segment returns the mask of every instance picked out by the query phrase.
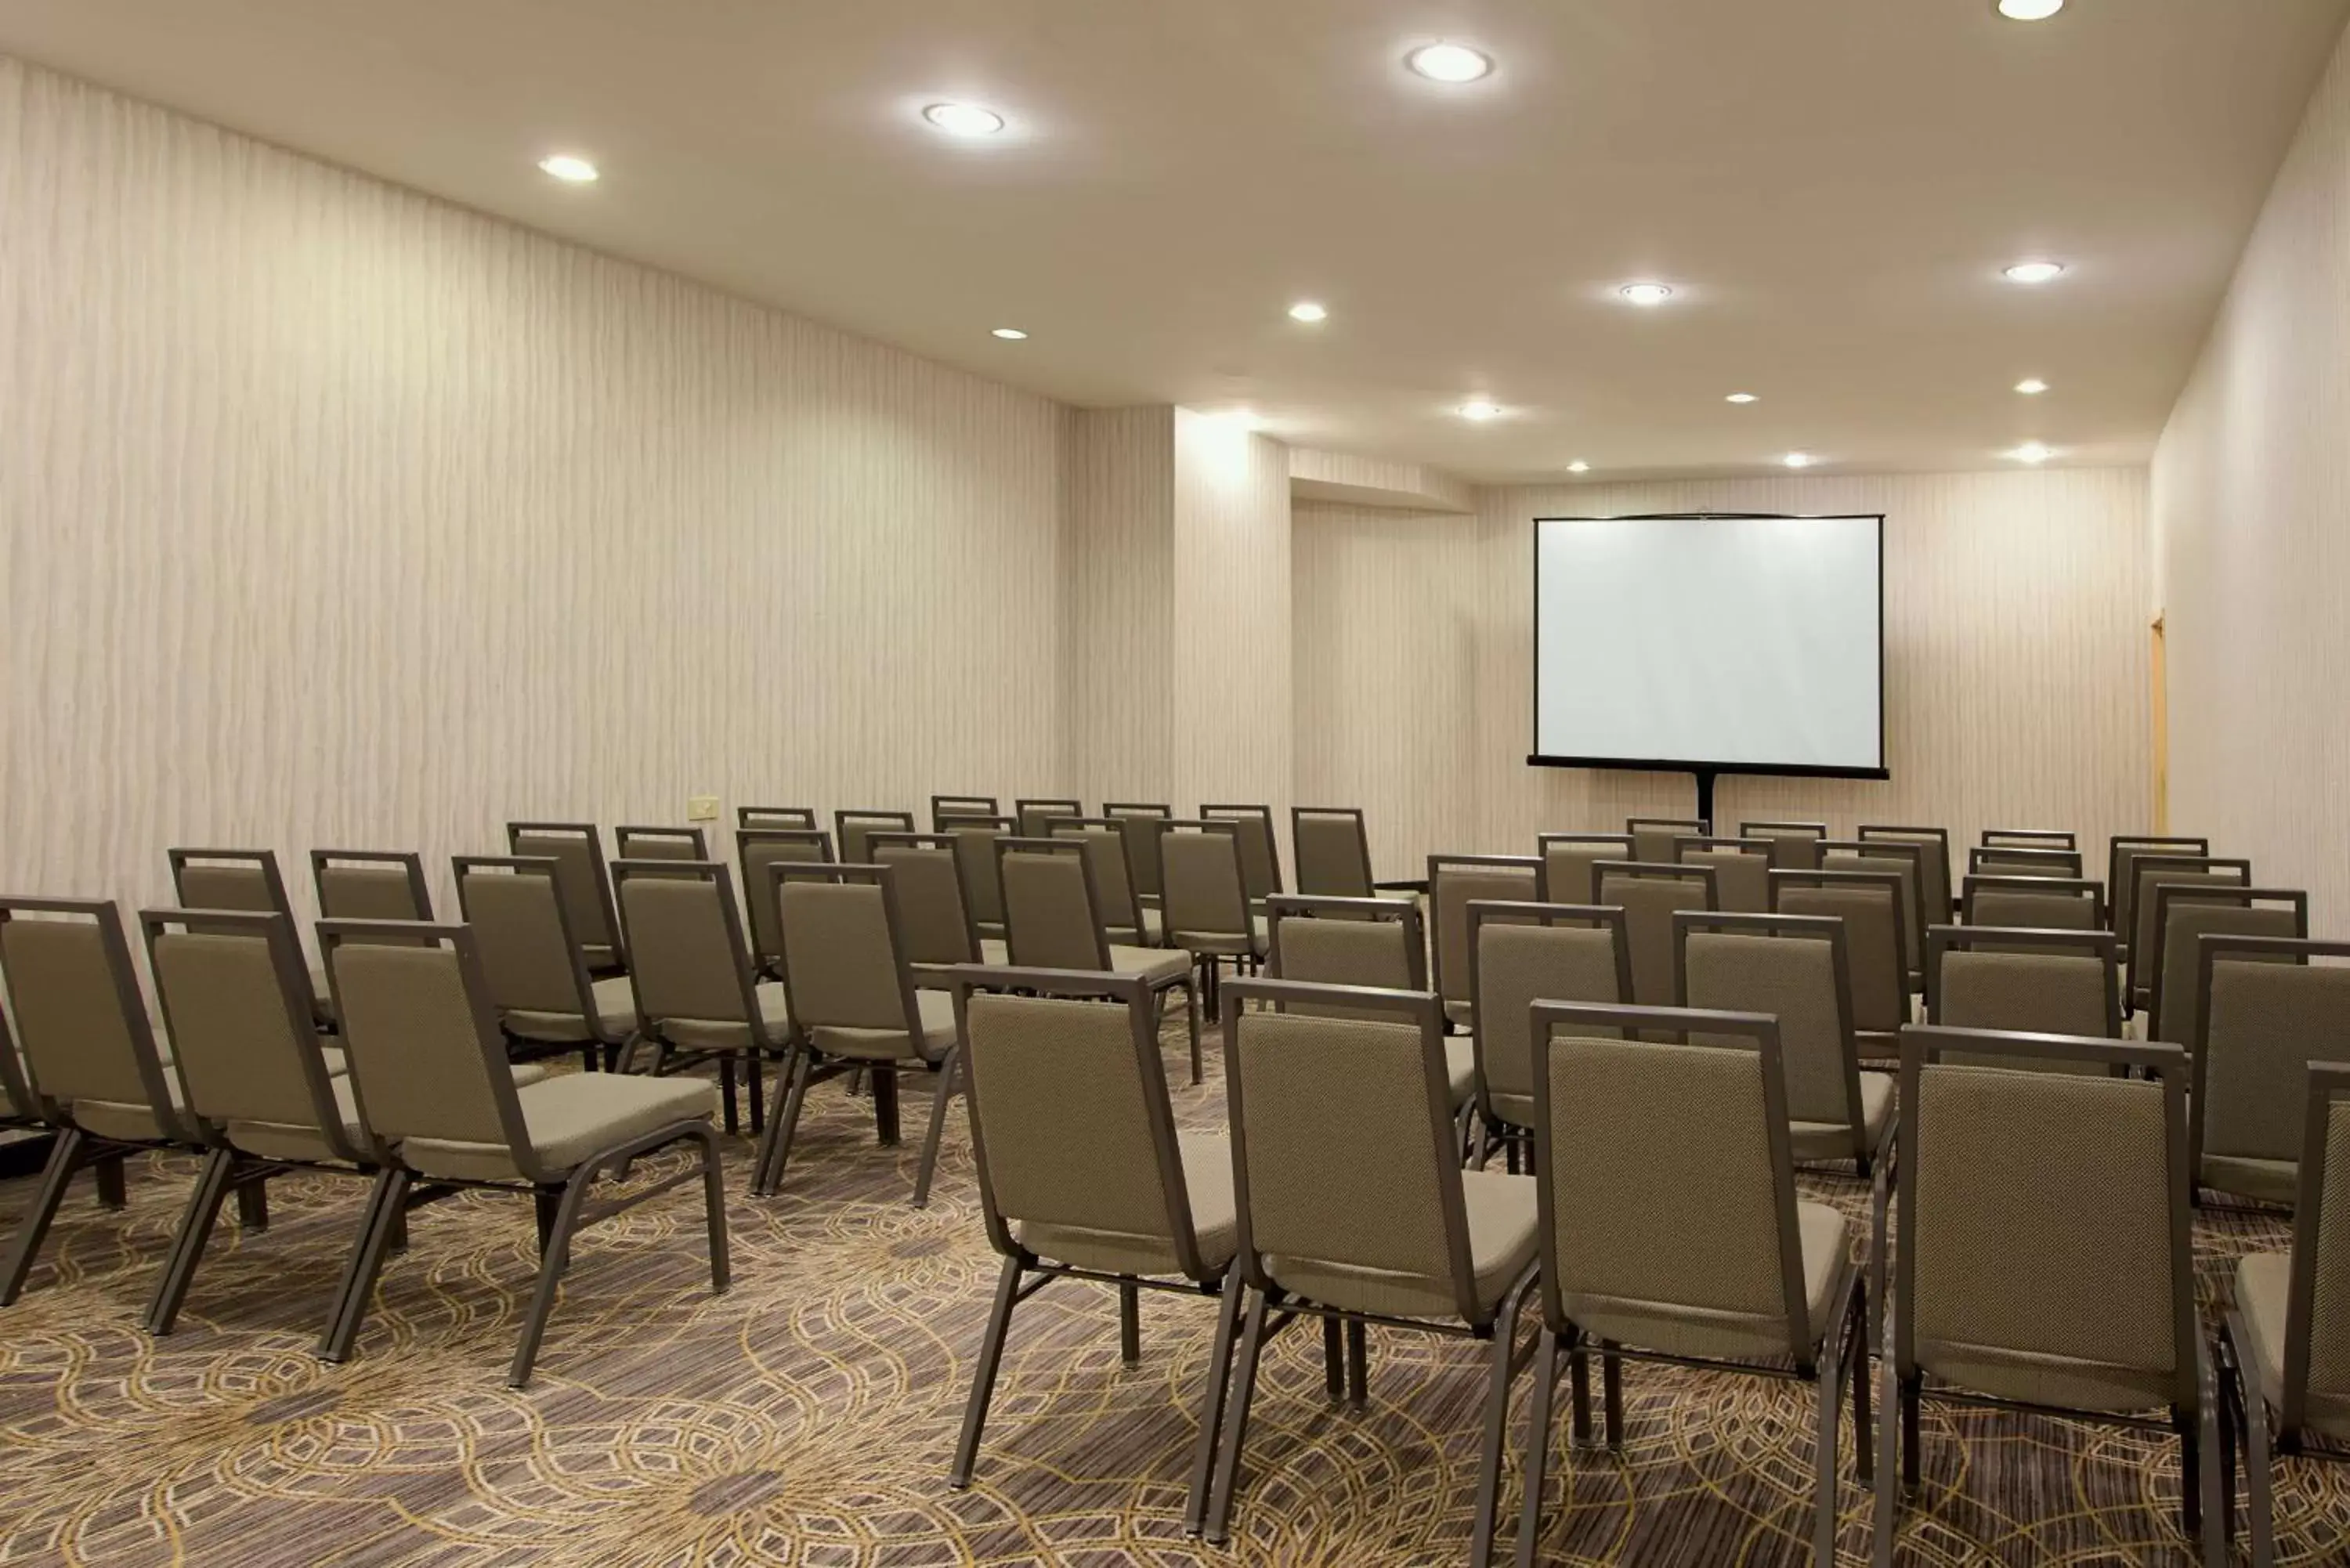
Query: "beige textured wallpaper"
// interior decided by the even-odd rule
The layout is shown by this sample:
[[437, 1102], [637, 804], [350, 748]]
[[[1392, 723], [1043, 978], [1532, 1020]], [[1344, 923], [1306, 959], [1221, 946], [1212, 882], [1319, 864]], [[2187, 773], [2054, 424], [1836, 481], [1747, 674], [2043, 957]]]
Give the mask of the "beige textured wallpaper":
[[1719, 787], [1718, 817], [1825, 819], [1842, 830], [1867, 822], [1940, 824], [1969, 843], [1987, 826], [2071, 826], [2100, 847], [2109, 833], [2142, 830], [2150, 814], [2144, 471], [2130, 469], [1482, 488], [1474, 519], [1301, 506], [1295, 528], [1300, 775], [1305, 793], [1330, 797], [1357, 778], [1382, 869], [1441, 848], [1526, 853], [1539, 830], [1618, 826], [1628, 814], [1688, 815], [1694, 798], [1688, 775], [1531, 769], [1532, 518], [1691, 510], [1886, 513], [1889, 783], [1726, 777]]
[[1133, 684], [1138, 699], [1170, 714], [1178, 741], [1168, 777], [1180, 810], [1208, 803], [1264, 804], [1274, 807], [1284, 845], [1293, 785], [1291, 502], [1286, 449], [1232, 419], [1174, 410], [1175, 456], [1172, 644], [1162, 673]]
[[2333, 59], [2275, 183], [2195, 371], [2173, 412], [2152, 464], [2158, 603], [2168, 623], [2172, 818], [2253, 859], [2261, 881], [2311, 888], [2313, 929], [2337, 937], [2349, 929], [2350, 725], [2345, 722], [2344, 679], [2350, 671], [2350, 39]]
[[932, 788], [1038, 793], [1061, 787], [1059, 556], [1070, 415], [1057, 405], [0, 58], [0, 602], [5, 602], [0, 882], [12, 889], [163, 898], [167, 844], [274, 845], [303, 882], [310, 846], [420, 847], [443, 876], [449, 853], [496, 847], [508, 815], [672, 823], [694, 791], [736, 802], [913, 805]]

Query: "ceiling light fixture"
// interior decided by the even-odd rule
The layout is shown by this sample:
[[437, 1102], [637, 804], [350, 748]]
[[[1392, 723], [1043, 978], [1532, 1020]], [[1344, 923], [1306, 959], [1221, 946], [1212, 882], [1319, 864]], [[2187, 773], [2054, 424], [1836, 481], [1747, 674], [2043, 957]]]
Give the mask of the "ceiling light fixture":
[[1674, 291], [1669, 286], [1656, 282], [1636, 282], [1620, 286], [1618, 292], [1622, 297], [1637, 306], [1653, 307], [1660, 305], [1672, 297]]
[[992, 336], [1000, 339], [1015, 341], [1026, 339], [1029, 335], [1025, 330], [1006, 327], [1001, 327], [992, 329]]
[[1326, 306], [1315, 301], [1301, 301], [1291, 306], [1287, 313], [1291, 318], [1302, 323], [1315, 324], [1326, 320], [1328, 313]]
[[2054, 455], [2053, 449], [2036, 440], [2021, 444], [2007, 454], [2015, 461], [2029, 464], [2038, 464], [2045, 462]]
[[2031, 260], [2012, 265], [2004, 268], [2002, 275], [2011, 282], [2030, 286], [2047, 283], [2063, 275], [2065, 270], [2064, 265], [2046, 260]]
[[2028, 396], [2037, 396], [2044, 393], [2050, 389], [2050, 384], [2043, 379], [2037, 378], [2029, 378], [2015, 384], [2014, 390], [2018, 393]]
[[1757, 396], [1749, 392], [1739, 391], [1727, 395], [1725, 400], [1732, 404], [1744, 405], [1752, 403], [1758, 400]]
[[2066, 0], [1997, 0], [1996, 8], [2000, 15], [2009, 19], [2026, 22], [2043, 20], [2054, 16], [2063, 9]]
[[1811, 454], [1802, 452], [1791, 452], [1785, 455], [1782, 461], [1785, 466], [1791, 469], [1803, 469], [1812, 465], [1818, 460]]
[[930, 105], [921, 111], [925, 119], [940, 130], [961, 138], [976, 138], [994, 135], [1004, 129], [1005, 121], [1003, 116], [981, 106], [957, 102], [941, 102]]
[[1494, 68], [1492, 58], [1481, 51], [1457, 43], [1437, 43], [1413, 49], [1405, 57], [1408, 67], [1416, 74], [1439, 82], [1456, 84], [1481, 79]]
[[1486, 400], [1473, 400], [1461, 405], [1458, 410], [1460, 417], [1473, 422], [1482, 422], [1499, 418], [1504, 410], [1497, 404]]
[[592, 161], [573, 154], [556, 153], [544, 158], [538, 161], [537, 167], [551, 177], [568, 183], [589, 183], [599, 179], [599, 171]]
[[1590, 465], [1587, 462], [1581, 460], [1576, 460], [1567, 464], [1568, 472], [1579, 474], [1589, 472]]

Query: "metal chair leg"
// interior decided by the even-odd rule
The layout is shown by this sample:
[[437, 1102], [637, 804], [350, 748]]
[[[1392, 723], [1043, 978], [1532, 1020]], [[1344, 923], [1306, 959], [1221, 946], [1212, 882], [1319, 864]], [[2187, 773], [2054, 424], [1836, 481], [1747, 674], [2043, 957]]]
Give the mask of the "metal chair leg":
[[170, 1334], [225, 1197], [236, 1161], [234, 1154], [224, 1146], [208, 1149], [147, 1311], [146, 1326], [151, 1334], [159, 1337]]
[[103, 1210], [119, 1212], [127, 1208], [127, 1188], [126, 1156], [119, 1152], [99, 1157], [93, 1162], [98, 1200]]
[[1540, 1532], [1540, 1517], [1552, 1442], [1553, 1397], [1558, 1371], [1559, 1344], [1557, 1334], [1545, 1324], [1540, 1332], [1534, 1363], [1523, 1466], [1523, 1490], [1517, 1545], [1514, 1559], [1518, 1568], [1534, 1568]]
[[1270, 1293], [1262, 1292], [1253, 1294], [1240, 1350], [1230, 1415], [1230, 1430], [1224, 1438], [1204, 1538], [1211, 1544], [1222, 1545], [1229, 1539], [1229, 1523], [1255, 1382], [1265, 1335], [1265, 1321], [1270, 1304]]
[[1594, 1446], [1587, 1355], [1579, 1337], [1569, 1347], [1569, 1372], [1571, 1389], [1571, 1443], [1574, 1448], [1586, 1449]]
[[1889, 1359], [1880, 1364], [1878, 1448], [1877, 1456], [1872, 1536], [1872, 1568], [1891, 1568], [1902, 1497], [1898, 1452], [1899, 1419], [1900, 1389], [1895, 1367]]
[[594, 1181], [595, 1168], [591, 1165], [577, 1168], [565, 1184], [555, 1208], [551, 1227], [545, 1225], [546, 1191], [538, 1192], [544, 1238], [538, 1279], [509, 1373], [509, 1386], [517, 1389], [526, 1386], [554, 1302], [559, 1279], [567, 1266], [569, 1243], [586, 1195]]
[[1325, 1316], [1322, 1320], [1326, 1396], [1333, 1404], [1343, 1401], [1346, 1391], [1346, 1371], [1341, 1322], [1336, 1317]]
[[1198, 1086], [1203, 1080], [1203, 1067], [1201, 1012], [1196, 981], [1187, 981], [1184, 987], [1191, 1061], [1191, 1083]]
[[389, 1168], [379, 1172], [376, 1185], [326, 1330], [317, 1350], [320, 1359], [338, 1364], [348, 1360], [374, 1292], [395, 1218], [403, 1213], [411, 1176], [405, 1168]]
[[791, 1143], [815, 1067], [814, 1051], [805, 1045], [798, 1046], [785, 1080], [789, 1085], [781, 1111], [770, 1120], [764, 1138], [768, 1147], [754, 1164], [754, 1194], [760, 1197], [771, 1196], [780, 1188]]
[[1203, 1532], [1217, 1446], [1230, 1378], [1232, 1352], [1243, 1296], [1246, 1291], [1236, 1262], [1225, 1276], [1201, 1407], [1201, 1424], [1186, 1507], [1184, 1534], [1197, 1537]]
[[961, 1046], [951, 1047], [940, 1069], [929, 1126], [919, 1164], [917, 1179], [911, 1202], [918, 1209], [927, 1207], [949, 1103], [952, 1096], [960, 1064]]
[[263, 1233], [268, 1230], [269, 1224], [265, 1176], [257, 1175], [251, 1179], [237, 1183], [234, 1188], [237, 1206], [239, 1230], [251, 1233]]
[[1118, 1285], [1121, 1360], [1128, 1366], [1139, 1365], [1142, 1359], [1139, 1318], [1139, 1287], [1129, 1282], [1123, 1282]]
[[1856, 1286], [1863, 1294], [1856, 1300], [1852, 1320], [1847, 1326], [1846, 1357], [1842, 1375], [1849, 1380], [1853, 1408], [1856, 1479], [1865, 1490], [1873, 1485], [1875, 1471], [1870, 1392], [1870, 1363], [1866, 1339], [1867, 1306], [1865, 1294], [1866, 1288], [1864, 1281]]
[[1517, 1363], [1516, 1342], [1519, 1317], [1534, 1287], [1534, 1276], [1530, 1271], [1504, 1297], [1495, 1319], [1490, 1350], [1490, 1369], [1470, 1561], [1481, 1568], [1490, 1561], [1498, 1506], [1502, 1453], [1505, 1439], [1510, 1390]]
[[1367, 1406], [1367, 1376], [1368, 1366], [1367, 1324], [1361, 1318], [1350, 1318], [1346, 1324], [1348, 1382], [1347, 1394], [1348, 1403], [1359, 1411]]
[[2273, 1446], [2268, 1407], [2255, 1369], [2246, 1365], [2244, 1354], [2249, 1339], [2240, 1311], [2231, 1311], [2225, 1321], [2223, 1344], [2241, 1411], [2241, 1445], [2247, 1475], [2248, 1530], [2253, 1568], [2273, 1568], [2274, 1560], [2272, 1464]]
[[739, 1132], [739, 1117], [737, 1090], [733, 1056], [729, 1053], [718, 1057], [723, 1123], [726, 1133], [731, 1136]]
[[969, 1486], [975, 1459], [1000, 1363], [1010, 1316], [1018, 1301], [1024, 1268], [1019, 1258], [1005, 1258], [973, 1378], [973, 1382], [950, 1477], [950, 1486], [960, 1490]]
[[1834, 1568], [1837, 1517], [1837, 1452], [1838, 1421], [1843, 1404], [1843, 1391], [1837, 1384], [1846, 1359], [1835, 1339], [1842, 1333], [1840, 1325], [1830, 1330], [1832, 1355], [1823, 1357], [1817, 1367], [1816, 1394], [1814, 1557], [1815, 1568]]
[[1612, 1343], [1602, 1339], [1599, 1343], [1601, 1353], [1602, 1389], [1605, 1421], [1605, 1441], [1609, 1449], [1620, 1454], [1624, 1445], [1623, 1427], [1621, 1360], [1614, 1352]]
[[723, 1180], [720, 1152], [714, 1131], [705, 1127], [697, 1137], [701, 1148], [705, 1199], [705, 1210], [712, 1293], [724, 1293], [731, 1286], [731, 1264]]
[[32, 1205], [19, 1220], [5, 1264], [0, 1266], [0, 1307], [11, 1304], [18, 1298], [32, 1264], [61, 1204], [73, 1175], [82, 1163], [88, 1139], [78, 1128], [69, 1127], [58, 1131]]

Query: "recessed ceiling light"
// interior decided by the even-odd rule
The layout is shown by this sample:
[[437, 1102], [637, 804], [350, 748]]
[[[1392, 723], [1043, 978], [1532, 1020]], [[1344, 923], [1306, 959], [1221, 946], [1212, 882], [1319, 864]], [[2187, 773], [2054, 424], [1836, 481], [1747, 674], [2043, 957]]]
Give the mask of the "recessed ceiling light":
[[2036, 440], [2021, 444], [2007, 454], [2015, 461], [2030, 464], [2038, 464], [2045, 462], [2054, 455], [2053, 449]]
[[2019, 21], [2038, 21], [2052, 17], [2063, 9], [2066, 0], [1997, 0], [1996, 8], [2002, 16]]
[[1786, 467], [1793, 469], [1801, 469], [1813, 465], [1817, 460], [1811, 454], [1802, 452], [1791, 452], [1785, 455], [1782, 461]]
[[1499, 418], [1503, 411], [1498, 404], [1483, 400], [1473, 400], [1461, 405], [1458, 410], [1460, 417], [1473, 421], [1481, 422]]
[[1575, 473], [1584, 473], [1589, 471], [1590, 465], [1587, 462], [1581, 460], [1576, 460], [1567, 464], [1568, 472]]
[[972, 138], [993, 135], [1003, 130], [1005, 123], [1003, 116], [981, 106], [956, 102], [941, 102], [930, 105], [922, 112], [926, 120], [938, 129], [951, 135]]
[[2043, 379], [2037, 378], [2030, 378], [2017, 383], [2014, 388], [2015, 392], [2029, 396], [2036, 396], [2044, 393], [2050, 389], [2050, 384]]
[[1659, 306], [1672, 296], [1674, 292], [1670, 286], [1659, 282], [1637, 282], [1622, 286], [1617, 292], [1632, 305], [1647, 307]]
[[1479, 79], [1490, 73], [1493, 66], [1492, 58], [1479, 50], [1456, 43], [1437, 43], [1411, 50], [1405, 58], [1410, 70], [1427, 78], [1446, 83], [1461, 83]]
[[1758, 400], [1756, 395], [1749, 392], [1739, 391], [1727, 395], [1725, 400], [1731, 403], [1742, 405], [1751, 404]]
[[2062, 275], [2065, 269], [2062, 264], [2044, 260], [2033, 260], [2012, 265], [2003, 269], [2003, 276], [2012, 282], [2024, 285], [2038, 285], [2051, 281]]
[[1001, 327], [992, 330], [992, 336], [1003, 340], [1024, 340], [1029, 335], [1024, 330], [1007, 327]]
[[1325, 320], [1327, 315], [1326, 307], [1319, 303], [1312, 301], [1301, 301], [1290, 306], [1287, 313], [1291, 318], [1303, 323], [1319, 323]]
[[558, 180], [572, 183], [588, 183], [599, 179], [599, 171], [594, 163], [586, 159], [571, 154], [556, 153], [539, 160], [537, 166], [542, 171]]

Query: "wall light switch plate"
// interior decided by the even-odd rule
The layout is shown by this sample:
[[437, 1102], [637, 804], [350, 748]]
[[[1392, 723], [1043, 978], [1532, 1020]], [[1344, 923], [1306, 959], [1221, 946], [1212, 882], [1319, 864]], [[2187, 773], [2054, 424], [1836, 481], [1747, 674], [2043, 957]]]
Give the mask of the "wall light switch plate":
[[718, 796], [710, 794], [690, 796], [687, 818], [690, 822], [704, 822], [716, 820], [719, 815], [720, 801]]

